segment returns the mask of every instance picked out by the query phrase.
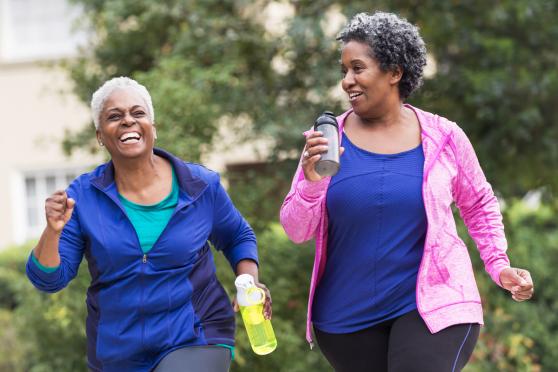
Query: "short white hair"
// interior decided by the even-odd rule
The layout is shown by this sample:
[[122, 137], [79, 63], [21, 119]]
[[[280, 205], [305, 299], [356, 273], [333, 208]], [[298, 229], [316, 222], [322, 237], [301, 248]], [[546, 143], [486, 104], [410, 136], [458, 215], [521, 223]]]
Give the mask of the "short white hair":
[[128, 77], [115, 77], [107, 81], [92, 94], [91, 107], [94, 124], [96, 129], [99, 129], [100, 119], [101, 114], [104, 104], [107, 99], [115, 90], [120, 89], [133, 90], [141, 96], [147, 106], [147, 113], [153, 124], [154, 122], [154, 111], [151, 97], [146, 87], [134, 80]]

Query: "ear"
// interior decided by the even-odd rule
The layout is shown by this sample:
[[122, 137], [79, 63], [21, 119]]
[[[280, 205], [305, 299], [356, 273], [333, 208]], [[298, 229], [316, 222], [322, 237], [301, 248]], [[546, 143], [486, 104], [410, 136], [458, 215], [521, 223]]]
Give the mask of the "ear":
[[391, 72], [391, 76], [390, 81], [391, 84], [395, 85], [399, 83], [401, 79], [403, 74], [403, 70], [400, 66], [396, 66]]
[[157, 138], [157, 133], [156, 128], [154, 123], [152, 126], [153, 136], [156, 141]]
[[104, 146], [104, 143], [103, 143], [101, 135], [99, 130], [97, 128], [96, 133], [96, 137], [98, 142], [100, 146]]

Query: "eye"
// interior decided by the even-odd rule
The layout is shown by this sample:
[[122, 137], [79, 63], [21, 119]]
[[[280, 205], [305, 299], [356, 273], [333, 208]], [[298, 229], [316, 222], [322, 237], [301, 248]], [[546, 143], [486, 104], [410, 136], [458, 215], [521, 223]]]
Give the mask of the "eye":
[[341, 76], [344, 77], [345, 77], [345, 76], [347, 73], [347, 69], [343, 67], [340, 69]]
[[353, 69], [355, 72], [356, 73], [362, 72], [361, 71], [365, 68], [361, 67], [363, 66], [357, 65], [353, 67]]
[[121, 117], [120, 116], [119, 114], [111, 114], [110, 116], [109, 114], [108, 120], [113, 121], [113, 120], [117, 120]]
[[141, 110], [137, 110], [139, 111], [136, 111], [132, 114], [137, 117], [141, 117], [145, 115], [145, 112]]

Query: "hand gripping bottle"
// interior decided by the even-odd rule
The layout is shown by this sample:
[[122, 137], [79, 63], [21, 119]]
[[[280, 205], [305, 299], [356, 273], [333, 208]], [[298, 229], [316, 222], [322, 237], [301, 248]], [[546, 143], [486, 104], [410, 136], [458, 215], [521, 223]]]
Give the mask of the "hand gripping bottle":
[[252, 349], [256, 354], [265, 355], [270, 353], [276, 349], [277, 342], [270, 320], [263, 317], [263, 307], [265, 300], [265, 294], [263, 290], [255, 286], [253, 277], [249, 274], [241, 274], [236, 278], [235, 283], [237, 290], [237, 300], [245, 327], [247, 332]]
[[322, 132], [324, 137], [328, 139], [328, 148], [327, 152], [321, 154], [321, 158], [317, 162], [315, 166], [316, 172], [322, 176], [332, 176], [337, 173], [340, 165], [339, 162], [339, 139], [338, 124], [335, 116], [332, 112], [326, 111], [315, 120], [314, 130]]

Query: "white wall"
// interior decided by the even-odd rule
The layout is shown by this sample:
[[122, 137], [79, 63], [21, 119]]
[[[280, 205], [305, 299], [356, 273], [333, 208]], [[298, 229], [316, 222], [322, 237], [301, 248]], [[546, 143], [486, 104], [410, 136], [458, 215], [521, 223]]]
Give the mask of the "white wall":
[[88, 154], [78, 154], [70, 159], [66, 158], [61, 150], [61, 143], [65, 129], [77, 130], [89, 122], [89, 110], [73, 96], [60, 94], [62, 90], [69, 90], [69, 82], [64, 72], [34, 64], [0, 65], [0, 118], [1, 122], [0, 149], [0, 235], [0, 249], [8, 244], [20, 243], [29, 237], [25, 228], [25, 195], [24, 180], [26, 175], [50, 173], [59, 173], [65, 170], [78, 172], [98, 161]]

